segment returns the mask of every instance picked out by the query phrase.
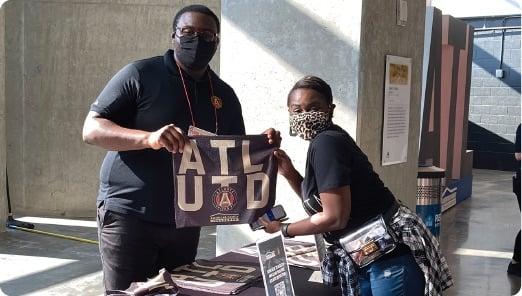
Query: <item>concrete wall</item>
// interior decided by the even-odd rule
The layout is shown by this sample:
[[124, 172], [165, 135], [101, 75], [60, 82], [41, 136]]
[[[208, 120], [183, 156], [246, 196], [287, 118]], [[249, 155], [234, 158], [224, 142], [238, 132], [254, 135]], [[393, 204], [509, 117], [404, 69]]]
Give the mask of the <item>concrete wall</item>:
[[459, 1], [451, 0], [426, 0], [427, 4], [441, 9], [443, 14], [451, 15], [455, 17], [472, 17], [492, 15], [520, 14], [520, 2], [511, 0], [497, 0], [493, 1], [489, 0], [457, 0]]
[[5, 223], [7, 216], [7, 206], [6, 191], [2, 189], [5, 188], [5, 169], [4, 169], [6, 161], [5, 136], [5, 53], [4, 41], [5, 35], [5, 30], [4, 21], [5, 19], [4, 10], [0, 8], [0, 232], [5, 231]]
[[[357, 98], [359, 59], [360, 13], [363, 0], [351, 1], [336, 0], [320, 2], [309, 0], [277, 0], [268, 1], [222, 0], [221, 75], [235, 89], [241, 101], [248, 133], [257, 134], [271, 126], [282, 131], [283, 141], [282, 146], [292, 158], [298, 170], [303, 174], [308, 142], [288, 136], [288, 116], [286, 102], [288, 92], [296, 81], [303, 76], [311, 74], [321, 77], [331, 85], [336, 106], [334, 121], [344, 128], [355, 137], [357, 114]], [[220, 253], [253, 241], [256, 237], [264, 235], [264, 232], [252, 233], [248, 226], [218, 227], [217, 236], [217, 252]], [[290, 217], [294, 220], [303, 218], [305, 214], [298, 198], [282, 177], [278, 181], [276, 204], [283, 204]]]
[[[421, 79], [425, 10], [425, 2], [408, 0], [408, 21], [405, 27], [396, 25], [396, 16], [395, 1], [363, 0], [360, 58], [360, 74], [358, 104], [357, 141], [362, 150], [366, 153], [376, 172], [395, 195], [411, 208], [415, 207], [416, 180], [418, 161], [418, 146], [420, 111]], [[409, 136], [407, 159], [406, 163], [382, 167], [381, 163], [382, 135], [384, 100], [385, 55], [393, 55], [412, 58], [412, 63]]]
[[[352, 134], [368, 157], [387, 186], [402, 200], [411, 207], [415, 206], [421, 84], [425, 3], [421, 1], [408, 1], [408, 22], [405, 28], [396, 25], [395, 1], [332, 1], [320, 4], [304, 1], [266, 1], [260, 4], [244, 1], [222, 1], [223, 32], [221, 64], [223, 78], [234, 86], [243, 104], [248, 132], [255, 133], [273, 125], [285, 133], [288, 129], [286, 109], [286, 96], [293, 83], [303, 74], [314, 74], [324, 78], [333, 87], [334, 101], [338, 106], [334, 120]], [[380, 164], [382, 133], [385, 54], [412, 57], [412, 80], [408, 150], [408, 163], [382, 168]], [[252, 234], [246, 225], [233, 227], [217, 227], [217, 253], [223, 252], [252, 241], [263, 233]], [[279, 199], [275, 202], [284, 205], [293, 221], [305, 217], [301, 205], [283, 179], [279, 181], [277, 194]], [[307, 146], [302, 141], [286, 136], [283, 140], [283, 147], [291, 156], [299, 170], [303, 172]]]
[[[474, 37], [474, 48], [470, 100], [470, 112], [469, 116], [470, 126], [468, 149], [474, 150], [474, 167], [478, 168], [508, 170], [512, 170], [514, 165], [513, 146], [516, 128], [520, 122], [521, 90], [520, 72], [521, 66], [521, 32], [519, 28], [515, 30], [506, 30], [504, 38], [504, 49], [502, 53], [502, 30], [486, 31], [476, 31]], [[472, 18], [463, 20], [476, 28], [487, 28], [504, 26], [521, 26], [520, 15], [518, 17], [506, 19], [502, 24], [503, 17], [479, 18]], [[501, 59], [505, 77], [501, 78], [495, 77], [495, 71], [500, 68]]]
[[[216, 1], [126, 0], [10, 0], [2, 6], [5, 13], [6, 99], [7, 151], [11, 194], [15, 214], [79, 217], [93, 217], [95, 212], [95, 198], [97, 193], [99, 167], [106, 151], [84, 144], [81, 139], [81, 129], [90, 105], [110, 78], [124, 65], [134, 60], [162, 54], [169, 48], [173, 17], [180, 7], [193, 3], [208, 2], [209, 7], [220, 15], [220, 3]], [[3, 188], [3, 171], [0, 167], [0, 188]], [[0, 120], [4, 113], [0, 111]]]

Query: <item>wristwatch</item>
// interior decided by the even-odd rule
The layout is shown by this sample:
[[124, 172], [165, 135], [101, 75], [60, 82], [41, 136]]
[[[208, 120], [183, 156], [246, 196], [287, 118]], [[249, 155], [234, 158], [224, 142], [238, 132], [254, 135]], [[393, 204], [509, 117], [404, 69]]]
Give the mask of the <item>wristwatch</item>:
[[289, 235], [288, 230], [288, 226], [289, 228], [290, 223], [283, 223], [281, 229], [282, 235], [286, 238], [293, 238], [294, 236]]

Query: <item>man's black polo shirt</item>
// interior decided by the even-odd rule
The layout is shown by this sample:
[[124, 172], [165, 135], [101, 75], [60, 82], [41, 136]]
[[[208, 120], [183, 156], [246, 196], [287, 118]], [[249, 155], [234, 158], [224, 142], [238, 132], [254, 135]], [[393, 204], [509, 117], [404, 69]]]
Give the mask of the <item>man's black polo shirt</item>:
[[[189, 107], [178, 68], [174, 62], [172, 49], [164, 55], [134, 62], [124, 67], [110, 80], [97, 99], [91, 106], [91, 110], [123, 127], [147, 131], [154, 131], [172, 123], [186, 132], [192, 121]], [[101, 168], [99, 194], [97, 200], [98, 206], [104, 201], [106, 209], [119, 213], [136, 215], [143, 220], [159, 223], [174, 223], [174, 190], [171, 154], [165, 149], [156, 150], [146, 149], [131, 151], [108, 151]], [[240, 104], [232, 88], [219, 78], [211, 69], [210, 73], [214, 94], [223, 100], [222, 108], [217, 109], [218, 135], [243, 135], [245, 131]], [[211, 102], [211, 90], [209, 80], [206, 74], [199, 82], [192, 79], [183, 72], [187, 89], [191, 102], [192, 110], [197, 127], [214, 132], [216, 127], [214, 107]]]

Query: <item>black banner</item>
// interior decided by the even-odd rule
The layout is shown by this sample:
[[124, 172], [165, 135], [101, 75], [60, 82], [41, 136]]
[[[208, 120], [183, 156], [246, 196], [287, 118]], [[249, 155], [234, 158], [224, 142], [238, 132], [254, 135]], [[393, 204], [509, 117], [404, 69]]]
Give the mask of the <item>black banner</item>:
[[186, 145], [182, 154], [173, 154], [175, 217], [177, 227], [181, 227], [251, 223], [274, 205], [277, 173], [277, 159], [272, 155], [276, 147], [268, 143], [267, 137], [263, 134], [253, 136], [195, 136], [190, 139], [190, 145]]

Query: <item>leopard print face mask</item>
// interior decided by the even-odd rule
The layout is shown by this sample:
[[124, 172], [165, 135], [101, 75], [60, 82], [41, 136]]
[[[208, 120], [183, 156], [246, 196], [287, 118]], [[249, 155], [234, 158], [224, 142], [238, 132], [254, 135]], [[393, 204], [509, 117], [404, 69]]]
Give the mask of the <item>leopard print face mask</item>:
[[297, 135], [305, 140], [309, 140], [313, 139], [316, 135], [330, 127], [331, 123], [332, 125], [330, 114], [329, 112], [315, 111], [309, 111], [311, 112], [294, 113], [290, 115], [290, 135], [295, 136]]

